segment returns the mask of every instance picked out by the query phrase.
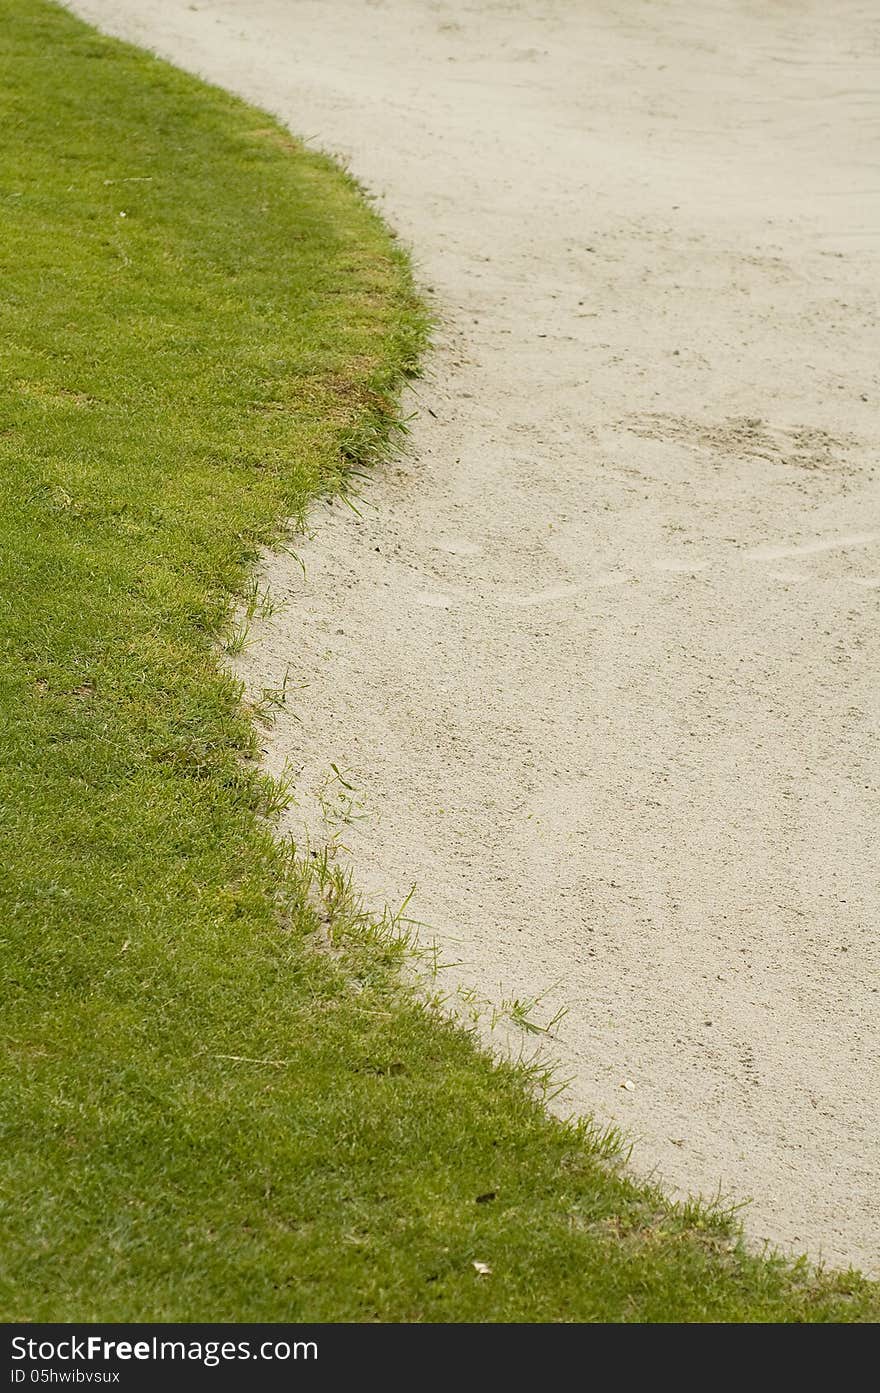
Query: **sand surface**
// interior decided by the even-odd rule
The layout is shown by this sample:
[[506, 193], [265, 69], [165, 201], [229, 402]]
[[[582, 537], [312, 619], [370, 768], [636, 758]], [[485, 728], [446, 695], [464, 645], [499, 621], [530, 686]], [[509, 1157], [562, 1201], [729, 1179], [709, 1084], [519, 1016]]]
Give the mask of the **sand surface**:
[[563, 1106], [595, 1112], [635, 1137], [634, 1163], [678, 1190], [750, 1198], [749, 1233], [838, 1262], [880, 1269], [878, 995], [880, 489], [877, 482], [880, 243], [880, 15], [873, 0], [473, 0], [76, 0], [78, 12], [273, 110], [314, 143], [344, 155], [414, 251], [442, 323], [427, 379], [418, 387], [410, 451], [367, 487], [360, 520], [341, 505], [316, 510], [303, 574], [284, 556], [267, 565], [272, 586], [292, 600], [248, 655], [258, 682], [308, 681], [269, 738], [269, 761], [295, 767], [302, 801], [289, 826], [298, 829], [335, 761], [358, 789], [367, 818], [344, 828], [360, 884], [374, 903], [399, 900], [417, 883], [413, 908], [457, 965], [449, 976], [495, 999], [548, 994], [537, 1015], [568, 1006], [554, 1053], [573, 1081]]

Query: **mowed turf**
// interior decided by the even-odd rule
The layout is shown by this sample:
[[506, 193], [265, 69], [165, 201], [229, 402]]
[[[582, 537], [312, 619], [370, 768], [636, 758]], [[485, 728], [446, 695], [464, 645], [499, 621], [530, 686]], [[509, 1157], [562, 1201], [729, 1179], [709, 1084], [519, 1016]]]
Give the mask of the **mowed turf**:
[[[3, 1038], [1, 1315], [12, 1320], [492, 1320], [877, 1319], [877, 1290], [853, 1274], [826, 1277], [746, 1255], [733, 1228], [695, 1209], [677, 1210], [619, 1176], [588, 1131], [549, 1121], [514, 1068], [493, 1066], [469, 1037], [401, 987], [397, 949], [349, 924], [350, 907], [328, 901], [320, 921], [306, 892], [307, 876], [270, 832], [274, 788], [259, 772], [250, 716], [215, 654], [260, 545], [390, 434], [401, 377], [411, 371], [425, 331], [405, 260], [348, 178], [286, 136], [271, 119], [37, 0], [0, 0], [0, 332], [2, 336], [0, 572]], [[322, 947], [335, 912], [339, 953]]]

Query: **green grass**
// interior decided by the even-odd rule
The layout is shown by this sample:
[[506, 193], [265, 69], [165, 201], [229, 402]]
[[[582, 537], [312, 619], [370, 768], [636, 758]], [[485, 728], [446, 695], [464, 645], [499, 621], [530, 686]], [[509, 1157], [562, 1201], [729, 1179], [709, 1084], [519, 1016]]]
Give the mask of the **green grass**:
[[[425, 331], [405, 260], [348, 178], [285, 136], [269, 118], [139, 52], [104, 38], [41, 0], [0, 0], [0, 248], [2, 551], [0, 658], [3, 991], [2, 1315], [11, 1320], [805, 1320], [878, 1318], [877, 1290], [853, 1274], [826, 1277], [747, 1255], [730, 1225], [697, 1209], [675, 1209], [620, 1176], [591, 1132], [549, 1121], [515, 1068], [492, 1065], [470, 1037], [400, 987], [398, 947], [360, 924], [348, 891], [321, 864], [293, 860], [261, 816], [278, 794], [253, 763], [256, 741], [236, 685], [214, 657], [261, 543], [390, 435], [398, 383], [412, 368]], [[328, 924], [339, 951], [323, 948]]]

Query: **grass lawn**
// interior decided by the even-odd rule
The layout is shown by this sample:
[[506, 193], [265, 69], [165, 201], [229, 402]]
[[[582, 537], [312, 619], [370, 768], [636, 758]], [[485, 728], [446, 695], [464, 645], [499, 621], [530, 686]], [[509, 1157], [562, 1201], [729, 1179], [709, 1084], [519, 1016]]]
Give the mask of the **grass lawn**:
[[390, 431], [398, 383], [412, 368], [425, 331], [405, 260], [345, 175], [286, 136], [270, 118], [134, 49], [104, 38], [43, 0], [0, 0], [0, 478], [2, 482], [0, 581], [0, 923], [3, 955], [0, 1312], [7, 1320], [848, 1320], [880, 1317], [877, 1289], [853, 1274], [827, 1277], [747, 1255], [732, 1228], [696, 1210], [675, 1209], [617, 1174], [588, 1132], [547, 1119], [514, 1069], [493, 1066], [471, 1039], [401, 988], [396, 949], [361, 932], [330, 956], [299, 869], [265, 820], [277, 792], [253, 762], [256, 741], [236, 684], [221, 671], [214, 653], [261, 544]]

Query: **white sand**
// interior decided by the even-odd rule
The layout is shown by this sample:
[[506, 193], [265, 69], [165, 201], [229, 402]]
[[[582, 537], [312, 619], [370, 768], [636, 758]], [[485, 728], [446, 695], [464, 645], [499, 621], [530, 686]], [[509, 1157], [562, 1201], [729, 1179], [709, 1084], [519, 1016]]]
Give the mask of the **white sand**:
[[249, 659], [264, 684], [278, 682], [288, 661], [309, 685], [271, 738], [271, 763], [294, 762], [306, 806], [333, 761], [349, 770], [373, 816], [346, 831], [360, 884], [375, 901], [399, 899], [417, 881], [416, 910], [460, 963], [452, 975], [494, 997], [549, 993], [545, 1010], [569, 1006], [556, 1054], [574, 1079], [568, 1104], [615, 1121], [636, 1138], [635, 1163], [679, 1189], [751, 1197], [750, 1233], [874, 1271], [880, 1268], [878, 1002], [878, 598], [880, 571], [877, 288], [880, 269], [880, 17], [872, 0], [533, 0], [473, 3], [391, 0], [77, 0], [76, 10], [277, 112], [298, 131], [348, 158], [414, 251], [443, 321], [407, 457], [370, 486], [361, 521], [341, 506], [316, 512], [306, 582], [286, 557], [270, 562], [271, 584], [293, 599]]

